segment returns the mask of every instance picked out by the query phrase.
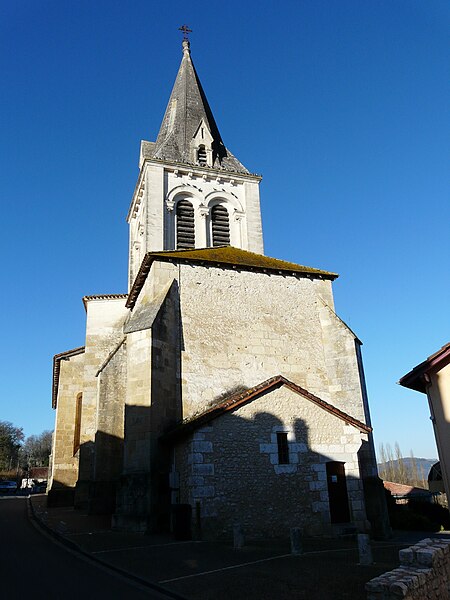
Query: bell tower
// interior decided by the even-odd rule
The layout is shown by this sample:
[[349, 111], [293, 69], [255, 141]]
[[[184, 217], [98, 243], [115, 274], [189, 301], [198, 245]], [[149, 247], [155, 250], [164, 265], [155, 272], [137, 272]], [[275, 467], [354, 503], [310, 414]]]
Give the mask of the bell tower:
[[141, 141], [139, 167], [140, 171], [127, 219], [129, 226], [129, 288], [133, 282], [146, 252], [168, 250], [183, 250], [228, 245], [262, 254], [263, 244], [259, 192], [260, 176], [250, 173], [224, 145], [192, 60], [187, 26], [183, 26], [182, 59], [156, 142]]

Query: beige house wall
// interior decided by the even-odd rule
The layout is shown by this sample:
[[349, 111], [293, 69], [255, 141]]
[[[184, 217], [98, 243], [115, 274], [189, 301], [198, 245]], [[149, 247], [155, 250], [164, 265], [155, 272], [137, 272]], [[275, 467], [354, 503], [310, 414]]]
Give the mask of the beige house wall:
[[448, 498], [450, 498], [450, 363], [435, 373], [429, 373], [430, 381], [426, 388], [434, 429], [442, 473], [446, 493]]

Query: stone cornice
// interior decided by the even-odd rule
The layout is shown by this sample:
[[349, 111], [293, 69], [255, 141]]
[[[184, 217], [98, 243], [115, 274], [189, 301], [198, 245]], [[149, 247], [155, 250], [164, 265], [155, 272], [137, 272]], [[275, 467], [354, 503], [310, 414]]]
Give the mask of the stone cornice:
[[229, 182], [235, 182], [244, 183], [245, 181], [260, 182], [262, 179], [262, 175], [238, 172], [195, 164], [182, 163], [154, 158], [145, 158], [142, 164], [138, 179], [133, 194], [126, 220], [128, 222], [137, 214], [140, 201], [144, 191], [146, 166], [155, 165], [163, 166], [166, 171], [174, 173], [177, 175], [184, 175], [196, 178], [215, 180], [220, 183]]

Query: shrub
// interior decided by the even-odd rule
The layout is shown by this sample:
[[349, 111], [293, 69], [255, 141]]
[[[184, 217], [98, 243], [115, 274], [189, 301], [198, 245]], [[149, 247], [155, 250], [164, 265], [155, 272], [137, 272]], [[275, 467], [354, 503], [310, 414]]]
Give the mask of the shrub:
[[442, 506], [438, 504], [428, 502], [424, 502], [416, 500], [411, 500], [408, 505], [409, 510], [417, 514], [428, 518], [439, 531], [442, 528], [446, 530], [450, 530], [450, 514], [448, 510]]

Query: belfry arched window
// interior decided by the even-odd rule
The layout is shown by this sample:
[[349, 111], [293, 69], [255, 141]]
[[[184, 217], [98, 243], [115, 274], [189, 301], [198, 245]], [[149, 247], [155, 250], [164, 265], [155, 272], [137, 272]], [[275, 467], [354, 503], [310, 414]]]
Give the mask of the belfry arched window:
[[188, 249], [195, 248], [195, 230], [194, 209], [192, 203], [185, 199], [178, 201], [176, 208], [176, 249]]
[[200, 145], [197, 152], [197, 159], [199, 164], [202, 165], [207, 165], [207, 153], [204, 145]]
[[211, 210], [212, 243], [213, 247], [219, 246], [230, 245], [230, 233], [229, 214], [227, 208], [222, 205], [214, 205]]

